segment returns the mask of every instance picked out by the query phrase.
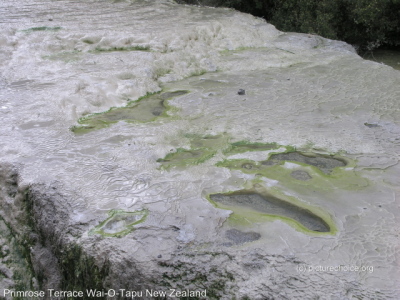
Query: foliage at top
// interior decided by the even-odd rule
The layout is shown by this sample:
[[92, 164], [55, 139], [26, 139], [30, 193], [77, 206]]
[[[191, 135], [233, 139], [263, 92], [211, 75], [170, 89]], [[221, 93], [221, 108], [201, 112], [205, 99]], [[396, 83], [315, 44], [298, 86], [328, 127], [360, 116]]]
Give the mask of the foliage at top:
[[383, 45], [390, 46], [400, 46], [400, 0], [287, 0], [283, 1], [275, 0], [180, 0], [181, 3], [196, 4], [231, 7], [241, 11], [265, 18], [269, 22], [275, 25], [279, 30], [318, 34], [326, 38], [343, 40], [360, 48], [369, 50]]

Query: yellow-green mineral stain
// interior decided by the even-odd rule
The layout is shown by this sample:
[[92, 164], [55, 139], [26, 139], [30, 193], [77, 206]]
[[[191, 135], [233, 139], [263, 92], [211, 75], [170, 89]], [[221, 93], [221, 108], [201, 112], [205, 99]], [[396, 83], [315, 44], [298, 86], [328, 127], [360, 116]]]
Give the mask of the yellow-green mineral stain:
[[82, 126], [74, 126], [71, 130], [76, 133], [85, 133], [90, 131], [107, 127], [120, 121], [131, 122], [150, 122], [160, 117], [166, 117], [166, 111], [170, 109], [167, 103], [169, 99], [186, 94], [189, 91], [183, 90], [153, 94], [149, 94], [134, 101], [129, 102], [127, 106], [123, 107], [114, 107], [105, 112], [88, 115], [78, 120], [78, 122]]
[[290, 161], [299, 163], [313, 166], [317, 168], [321, 171], [326, 174], [330, 174], [335, 168], [344, 167], [349, 163], [343, 158], [331, 155], [326, 155], [311, 153], [304, 153], [296, 151], [293, 152], [277, 153], [273, 154], [269, 157], [268, 161], [273, 164], [278, 164], [283, 161]]
[[22, 31], [26, 32], [43, 31], [57, 31], [63, 28], [59, 26], [53, 27], [42, 26], [40, 27], [34, 27], [23, 30]]
[[240, 142], [231, 143], [229, 147], [223, 151], [225, 155], [229, 156], [235, 154], [242, 153], [250, 151], [267, 151], [275, 149], [278, 149], [280, 146], [276, 143], [260, 143], [256, 142], [254, 143], [246, 141], [238, 141]]
[[105, 237], [120, 237], [124, 236], [128, 234], [134, 230], [134, 226], [140, 223], [144, 222], [148, 214], [148, 210], [144, 210], [129, 212], [121, 210], [110, 210], [108, 218], [90, 231], [89, 234], [99, 234]]
[[73, 51], [66, 51], [54, 54], [53, 55], [43, 56], [43, 59], [56, 60], [62, 61], [66, 63], [77, 61], [79, 60], [82, 53], [83, 52], [75, 50]]
[[[273, 154], [267, 159], [262, 161], [255, 161], [247, 159], [228, 159], [218, 162], [215, 166], [228, 168], [232, 170], [239, 170], [244, 173], [249, 174], [253, 174], [259, 177], [263, 177], [279, 181], [283, 187], [293, 189], [299, 192], [306, 192], [311, 189], [317, 191], [325, 191], [338, 188], [343, 189], [356, 190], [368, 186], [368, 180], [359, 176], [354, 170], [355, 162], [351, 160], [337, 155], [333, 156], [308, 153], [302, 153], [296, 152]], [[286, 162], [292, 163], [289, 167]]]
[[187, 149], [182, 148], [178, 148], [175, 152], [167, 154], [164, 158], [159, 159], [156, 161], [162, 164], [162, 168], [167, 169], [174, 167], [183, 167], [189, 165], [196, 165], [202, 163], [210, 158], [214, 155], [216, 151], [207, 148]]
[[150, 46], [146, 45], [145, 46], [139, 45], [135, 45], [137, 46], [116, 47], [96, 47], [93, 51], [89, 51], [95, 53], [105, 52], [124, 51], [150, 51]]
[[216, 154], [219, 149], [226, 147], [228, 138], [224, 134], [218, 135], [206, 135], [192, 134], [184, 134], [184, 138], [189, 139], [190, 149], [178, 148], [175, 152], [169, 153], [163, 158], [158, 159], [157, 162], [162, 163], [162, 168], [167, 169], [174, 167], [182, 167], [190, 165], [196, 165], [204, 162], [212, 157]]

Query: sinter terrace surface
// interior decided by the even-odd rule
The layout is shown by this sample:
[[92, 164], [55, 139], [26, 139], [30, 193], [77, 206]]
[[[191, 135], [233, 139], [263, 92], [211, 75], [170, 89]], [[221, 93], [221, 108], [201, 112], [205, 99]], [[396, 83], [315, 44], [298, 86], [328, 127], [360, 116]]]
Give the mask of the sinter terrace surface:
[[390, 67], [361, 59], [348, 44], [311, 35], [280, 32], [263, 20], [231, 10], [183, 6], [167, 0], [147, 1], [1, 0], [0, 5], [0, 150], [0, 211], [1, 257], [0, 289], [13, 287], [17, 290], [58, 289], [80, 290], [92, 288], [166, 291], [170, 288], [206, 292], [209, 299], [400, 299], [399, 245], [400, 151], [400, 72]]

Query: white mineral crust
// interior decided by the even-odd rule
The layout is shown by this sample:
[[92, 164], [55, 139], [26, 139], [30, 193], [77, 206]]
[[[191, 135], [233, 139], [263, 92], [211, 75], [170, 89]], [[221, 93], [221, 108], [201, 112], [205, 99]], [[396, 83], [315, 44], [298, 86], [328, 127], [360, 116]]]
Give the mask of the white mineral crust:
[[[364, 60], [347, 44], [313, 35], [281, 32], [263, 20], [233, 10], [179, 5], [171, 1], [99, 1], [1, 0], [0, 5], [0, 93], [1, 205], [1, 217], [18, 231], [19, 194], [30, 185], [36, 209], [34, 216], [40, 229], [56, 236], [60, 245], [76, 244], [100, 266], [106, 260], [110, 262], [109, 273], [103, 283], [105, 289], [113, 288], [166, 290], [170, 287], [193, 291], [207, 289], [219, 299], [314, 299], [400, 299], [399, 287], [400, 145], [400, 72], [384, 65]], [[259, 233], [259, 240], [231, 245], [227, 244], [226, 231], [233, 228], [227, 220], [232, 212], [214, 207], [207, 199], [206, 195], [243, 189], [255, 176], [215, 165], [227, 157], [220, 147], [212, 158], [200, 164], [177, 168], [163, 169], [157, 160], [179, 148], [190, 149], [190, 141], [186, 134], [224, 136], [231, 142], [244, 141], [289, 145], [300, 148], [308, 145], [325, 153], [338, 153], [356, 161], [355, 171], [365, 184], [326, 190], [288, 186], [284, 181], [263, 178], [266, 188], [273, 187], [331, 215], [338, 230], [336, 234], [315, 236], [300, 231], [282, 220], [257, 222], [242, 231]], [[146, 123], [119, 122], [108, 127], [78, 135], [69, 130], [85, 114], [102, 112], [161, 89], [166, 90], [190, 90], [188, 94], [174, 98], [167, 103], [173, 107], [168, 116]], [[89, 232], [106, 219], [110, 210], [137, 211], [148, 210], [147, 219], [122, 238], [103, 236]], [[35, 268], [47, 270], [47, 288], [61, 284], [51, 243], [42, 240], [31, 251]], [[10, 169], [18, 170], [18, 193], [9, 192]], [[12, 276], [3, 258], [1, 272], [7, 275], [0, 283], [1, 288], [9, 285]], [[339, 266], [370, 267], [360, 272], [320, 268]], [[107, 230], [112, 233], [127, 225], [127, 221], [114, 222]], [[132, 49], [128, 51], [100, 51], [120, 48]], [[240, 88], [245, 89], [245, 95], [237, 95]], [[259, 153], [250, 159], [262, 160]], [[45, 26], [47, 30], [28, 30]]]

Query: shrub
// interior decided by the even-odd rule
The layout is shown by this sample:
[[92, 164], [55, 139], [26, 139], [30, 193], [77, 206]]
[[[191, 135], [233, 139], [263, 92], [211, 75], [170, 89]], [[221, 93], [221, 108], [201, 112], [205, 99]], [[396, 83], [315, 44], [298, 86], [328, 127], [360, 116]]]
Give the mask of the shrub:
[[250, 13], [256, 16], [262, 17], [274, 25], [279, 29], [285, 31], [292, 31], [317, 34], [332, 39], [339, 39], [360, 47], [366, 49], [372, 49], [383, 45], [396, 46], [400, 46], [400, 0], [288, 0], [284, 1], [278, 0], [178, 0], [182, 3], [231, 7], [243, 12]]

